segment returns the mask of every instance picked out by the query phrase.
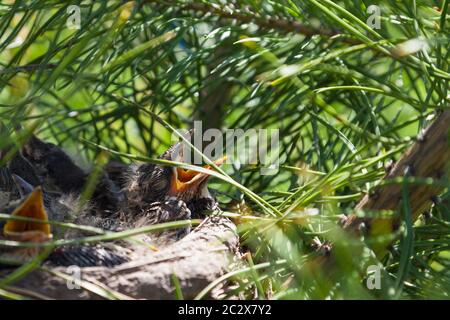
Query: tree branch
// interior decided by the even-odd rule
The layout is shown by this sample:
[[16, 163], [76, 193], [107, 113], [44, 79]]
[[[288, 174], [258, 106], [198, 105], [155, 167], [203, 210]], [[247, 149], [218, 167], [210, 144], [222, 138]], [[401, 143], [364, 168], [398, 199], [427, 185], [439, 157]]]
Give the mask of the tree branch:
[[243, 23], [253, 23], [264, 29], [270, 29], [281, 30], [285, 32], [292, 32], [302, 34], [306, 36], [321, 35], [329, 37], [337, 35], [339, 33], [331, 29], [321, 28], [317, 28], [300, 23], [296, 21], [283, 19], [278, 19], [267, 17], [263, 17], [253, 12], [252, 13], [248, 7], [245, 13], [240, 10], [223, 8], [204, 3], [194, 2], [186, 4], [183, 8], [183, 10], [190, 10], [203, 13], [204, 14], [209, 13], [225, 19], [233, 19]]
[[[297, 21], [279, 18], [274, 18], [260, 15], [252, 11], [251, 10], [250, 6], [246, 6], [242, 9], [231, 7], [230, 4], [222, 6], [215, 4], [210, 4], [203, 2], [196, 2], [192, 1], [187, 3], [179, 9], [183, 11], [192, 11], [203, 14], [210, 14], [223, 19], [229, 19], [237, 21], [241, 23], [252, 23], [259, 26], [262, 29], [267, 29], [278, 30], [289, 33], [295, 33], [302, 34], [308, 37], [315, 35], [320, 35], [328, 37], [336, 36], [342, 34], [337, 31], [332, 29], [322, 27], [318, 28], [301, 23]], [[166, 7], [174, 7], [180, 4], [173, 1], [162, 1], [148, 0], [143, 2], [140, 4], [148, 3], [152, 4], [153, 3]], [[355, 40], [347, 38], [345, 42], [355, 43]]]
[[[387, 181], [408, 176], [420, 178], [431, 178], [438, 181], [448, 175], [450, 159], [450, 110], [446, 110], [440, 114], [436, 120], [426, 129], [419, 136], [414, 144], [403, 156], [386, 176], [383, 180]], [[396, 210], [401, 202], [402, 198], [402, 184], [396, 183], [391, 184], [385, 184], [374, 189], [374, 192], [365, 196], [356, 207], [357, 210]], [[434, 185], [424, 184], [410, 184], [408, 187], [411, 211], [413, 215], [414, 222], [423, 212], [429, 208], [432, 203], [432, 199], [442, 191], [442, 187]], [[351, 233], [356, 232], [360, 227], [364, 223], [369, 234], [374, 235], [378, 235], [390, 233], [395, 228], [398, 223], [395, 219], [377, 218], [373, 219], [367, 218], [360, 218], [355, 215], [351, 215], [343, 227]], [[387, 225], [388, 229], [379, 228], [381, 224]]]

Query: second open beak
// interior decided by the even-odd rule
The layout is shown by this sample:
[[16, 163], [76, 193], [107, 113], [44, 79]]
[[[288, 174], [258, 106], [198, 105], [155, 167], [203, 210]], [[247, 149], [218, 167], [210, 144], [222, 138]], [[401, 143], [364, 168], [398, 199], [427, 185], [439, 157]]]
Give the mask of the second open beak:
[[42, 221], [42, 223], [37, 222], [14, 220], [9, 220], [4, 226], [3, 230], [4, 236], [10, 239], [20, 241], [33, 241], [40, 242], [45, 239], [50, 239], [52, 236], [50, 226], [48, 223], [48, 217], [44, 207], [43, 194], [41, 187], [37, 187], [33, 191], [26, 199], [26, 200], [13, 211], [12, 216], [30, 218]]

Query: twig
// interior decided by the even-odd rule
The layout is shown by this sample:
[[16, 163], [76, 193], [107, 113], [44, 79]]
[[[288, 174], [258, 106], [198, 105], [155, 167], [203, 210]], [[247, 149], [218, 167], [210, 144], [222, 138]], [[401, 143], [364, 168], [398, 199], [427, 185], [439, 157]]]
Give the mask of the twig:
[[[238, 21], [242, 23], [253, 23], [264, 29], [280, 30], [287, 33], [295, 33], [302, 34], [309, 37], [316, 35], [320, 35], [330, 37], [341, 35], [338, 31], [327, 28], [317, 28], [295, 21], [286, 19], [266, 17], [261, 16], [250, 10], [250, 7], [245, 7], [245, 11], [233, 8], [229, 6], [222, 7], [216, 4], [201, 3], [192, 1], [181, 7], [181, 11], [193, 11], [204, 14], [210, 14], [223, 19], [230, 19]], [[159, 5], [166, 7], [171, 7], [177, 4], [172, 1], [163, 1], [147, 0], [140, 3], [156, 3]], [[349, 38], [345, 40], [350, 43], [355, 43], [355, 39]]]
[[47, 64], [43, 65], [39, 64], [28, 64], [30, 65], [19, 66], [8, 68], [1, 70], [0, 69], [0, 74], [15, 73], [13, 74], [20, 72], [31, 72], [37, 70], [53, 69], [57, 67], [57, 64]]
[[266, 17], [262, 17], [246, 8], [247, 13], [238, 10], [232, 9], [227, 10], [216, 5], [212, 5], [204, 3], [192, 2], [184, 6], [182, 10], [192, 10], [205, 14], [209, 13], [225, 19], [233, 19], [243, 23], [253, 23], [264, 29], [277, 29], [282, 30], [285, 32], [293, 32], [305, 35], [306, 36], [321, 35], [330, 37], [340, 34], [336, 31], [325, 28], [317, 28], [300, 23], [296, 21]]

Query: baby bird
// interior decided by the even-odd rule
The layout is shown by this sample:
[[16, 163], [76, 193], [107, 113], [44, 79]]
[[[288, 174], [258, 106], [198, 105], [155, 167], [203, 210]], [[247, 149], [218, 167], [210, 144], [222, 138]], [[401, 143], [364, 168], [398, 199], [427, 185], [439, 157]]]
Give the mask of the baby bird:
[[[0, 167], [0, 193], [2, 196], [0, 203], [0, 212], [8, 214], [14, 217], [24, 217], [38, 220], [37, 222], [33, 222], [17, 220], [0, 221], [0, 228], [2, 228], [2, 232], [0, 232], [0, 238], [14, 241], [39, 243], [50, 241], [56, 233], [57, 237], [63, 237], [63, 230], [57, 229], [52, 233], [48, 223], [49, 219], [55, 221], [70, 221], [72, 212], [64, 203], [62, 195], [55, 193], [44, 193], [41, 187], [34, 187], [20, 176], [11, 173], [8, 167]], [[22, 263], [28, 261], [41, 251], [38, 247], [11, 248], [5, 247], [0, 247], [0, 259]]]
[[[217, 210], [218, 204], [208, 191], [207, 182], [209, 175], [190, 170], [153, 164], [132, 165], [121, 172], [121, 177], [116, 174], [116, 178], [123, 182], [124, 187], [123, 192], [126, 198], [118, 212], [107, 219], [94, 217], [88, 214], [77, 219], [77, 223], [91, 225], [113, 231], [120, 231], [150, 225], [182, 220], [189, 220], [193, 218], [201, 218], [203, 210]], [[182, 228], [137, 237], [142, 241], [159, 246], [165, 246], [178, 240], [190, 232], [190, 226]], [[177, 143], [161, 155], [160, 159], [184, 162], [182, 143]], [[224, 159], [219, 159], [215, 164], [220, 165]]]
[[[52, 229], [48, 223], [49, 219], [47, 212], [43, 204], [43, 195], [42, 188], [38, 187], [10, 213], [12, 217], [23, 217], [32, 218], [41, 222], [32, 222], [9, 220], [3, 227], [3, 233], [0, 237], [0, 239], [26, 243], [38, 244], [47, 242], [53, 239]], [[67, 266], [76, 265], [81, 267], [96, 266], [103, 266], [112, 267], [132, 260], [137, 257], [136, 250], [111, 243], [101, 243], [101, 244], [60, 247], [56, 248], [45, 260], [45, 264], [51, 266]], [[7, 265], [19, 265], [30, 261], [43, 251], [42, 247], [10, 247], [6, 245], [0, 245], [0, 264], [4, 266]], [[7, 212], [9, 208], [5, 208]]]
[[[183, 201], [188, 207], [199, 210], [195, 214], [200, 217], [202, 210], [210, 210], [216, 208], [217, 204], [207, 188], [208, 174], [199, 172], [192, 170], [186, 170], [181, 168], [151, 164], [142, 164], [140, 165], [133, 165], [128, 172], [128, 182], [124, 191], [127, 202], [127, 207], [131, 209], [131, 212], [139, 213], [141, 209], [151, 203], [172, 198]], [[159, 158], [163, 160], [168, 160], [185, 163], [184, 150], [182, 142], [178, 142], [161, 155]], [[213, 162], [217, 165], [221, 165], [227, 157], [223, 157]], [[211, 169], [208, 165], [204, 169]]]
[[[47, 242], [57, 238], [69, 238], [64, 229], [49, 225], [49, 221], [67, 222], [73, 220], [70, 206], [65, 205], [64, 196], [59, 197], [54, 194], [46, 194], [41, 187], [36, 187], [29, 192], [31, 185], [17, 175], [10, 175], [7, 168], [0, 168], [1, 177], [0, 186], [0, 193], [6, 195], [3, 199], [10, 198], [5, 201], [0, 202], [0, 212], [9, 214], [15, 218], [30, 218], [37, 221], [8, 220], [0, 222], [0, 240], [6, 240], [24, 243], [38, 244]], [[53, 266], [64, 266], [77, 265], [81, 267], [92, 266], [104, 266], [111, 267], [131, 260], [137, 256], [133, 254], [140, 251], [111, 243], [91, 244], [75, 246], [67, 246], [55, 248], [45, 261], [45, 264]], [[10, 246], [0, 243], [0, 266], [19, 265], [32, 260], [42, 251], [42, 247], [36, 246], [24, 247]], [[22, 197], [14, 200], [16, 192]]]
[[[97, 227], [110, 231], [120, 231], [147, 225], [202, 217], [202, 211], [218, 209], [217, 202], [210, 194], [207, 187], [208, 175], [191, 170], [152, 164], [141, 164], [128, 166], [122, 165], [114, 167], [114, 179], [110, 179], [108, 175], [108, 167], [97, 185], [93, 197], [85, 207], [76, 215], [74, 223]], [[73, 195], [72, 200], [76, 199], [82, 191], [88, 175], [76, 165], [65, 152], [55, 145], [41, 141], [33, 135], [30, 140], [24, 145], [21, 151], [23, 158], [35, 168], [37, 175], [44, 183], [46, 189], [59, 190], [64, 196]], [[159, 234], [145, 235], [137, 238], [153, 244], [168, 244], [179, 239], [190, 232], [190, 227], [166, 231]], [[183, 146], [181, 142], [174, 145], [161, 155], [161, 159], [184, 162]], [[64, 237], [69, 238], [79, 237], [86, 234], [77, 230], [67, 230]], [[215, 161], [217, 165], [222, 164], [224, 158]], [[115, 181], [123, 185], [120, 191]], [[72, 204], [67, 206], [70, 208], [76, 206]]]
[[[181, 168], [151, 164], [132, 165], [128, 172], [128, 182], [124, 191], [126, 199], [125, 206], [121, 208], [122, 216], [129, 220], [133, 220], [140, 224], [152, 224], [180, 220], [186, 220], [202, 217], [202, 212], [206, 210], [216, 210], [218, 206], [216, 201], [211, 195], [207, 187], [209, 175], [192, 170], [186, 170]], [[159, 159], [181, 162], [185, 162], [182, 141], [174, 145], [161, 155]], [[183, 230], [178, 230], [176, 240], [188, 233], [191, 228], [187, 227]], [[215, 161], [215, 165], [221, 165], [226, 158], [222, 158]], [[210, 169], [209, 165], [203, 168]]]

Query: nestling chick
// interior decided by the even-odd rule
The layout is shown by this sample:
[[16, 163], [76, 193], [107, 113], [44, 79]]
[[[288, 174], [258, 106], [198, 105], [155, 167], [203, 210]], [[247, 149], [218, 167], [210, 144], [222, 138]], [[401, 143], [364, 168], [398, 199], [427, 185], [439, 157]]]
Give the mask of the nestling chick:
[[[151, 164], [140, 164], [142, 165], [132, 166], [129, 173], [128, 183], [125, 189], [125, 195], [127, 200], [122, 208], [122, 215], [126, 220], [140, 222], [139, 224], [154, 224], [179, 220], [185, 220], [201, 217], [204, 210], [214, 210], [218, 208], [217, 203], [210, 193], [207, 187], [207, 182], [210, 175], [192, 170], [185, 170], [181, 168]], [[160, 159], [180, 162], [184, 162], [183, 149], [183, 144], [180, 142], [171, 147], [159, 157]], [[190, 228], [187, 227], [177, 232], [176, 240], [190, 232]], [[226, 158], [222, 158], [214, 162], [217, 165], [221, 165]], [[166, 232], [165, 234], [173, 235], [173, 232]], [[205, 166], [206, 170], [211, 168], [209, 166]]]
[[[125, 193], [127, 200], [126, 206], [134, 213], [139, 213], [141, 209], [156, 201], [166, 200], [172, 198], [183, 201], [188, 207], [196, 210], [195, 215], [200, 216], [202, 210], [209, 210], [217, 208], [217, 203], [211, 195], [207, 187], [209, 175], [192, 170], [185, 170], [181, 168], [151, 164], [143, 164], [136, 166], [132, 166], [129, 173], [128, 184], [125, 189]], [[185, 158], [183, 154], [183, 144], [180, 142], [171, 147], [159, 157], [160, 159], [181, 162], [185, 162]], [[220, 165], [227, 159], [224, 157], [215, 161], [215, 165]], [[211, 169], [208, 165], [204, 169]]]
[[[60, 221], [67, 222], [69, 218], [73, 220], [71, 205], [65, 206], [71, 199], [64, 201], [65, 195], [60, 198], [44, 193], [41, 187], [35, 188], [29, 192], [30, 185], [20, 177], [12, 175], [8, 178], [8, 171], [2, 168], [2, 183], [8, 180], [9, 184], [0, 184], [0, 193], [5, 194], [12, 194], [17, 188], [23, 199], [9, 200], [0, 204], [0, 212], [10, 214], [14, 217], [24, 217], [39, 220], [43, 223], [16, 220], [0, 221], [0, 239], [26, 243], [40, 244], [52, 240], [56, 232], [58, 238], [69, 238], [68, 233], [62, 228], [51, 227], [48, 221]], [[45, 259], [45, 264], [53, 266], [64, 266], [77, 265], [81, 267], [92, 266], [106, 266], [111, 267], [129, 261], [137, 256], [139, 249], [132, 249], [112, 243], [104, 243], [100, 244], [72, 246], [73, 247], [58, 247]], [[21, 247], [0, 245], [0, 266], [11, 265], [19, 265], [32, 260], [42, 251], [42, 247]], [[15, 185], [10, 185], [12, 180]]]

